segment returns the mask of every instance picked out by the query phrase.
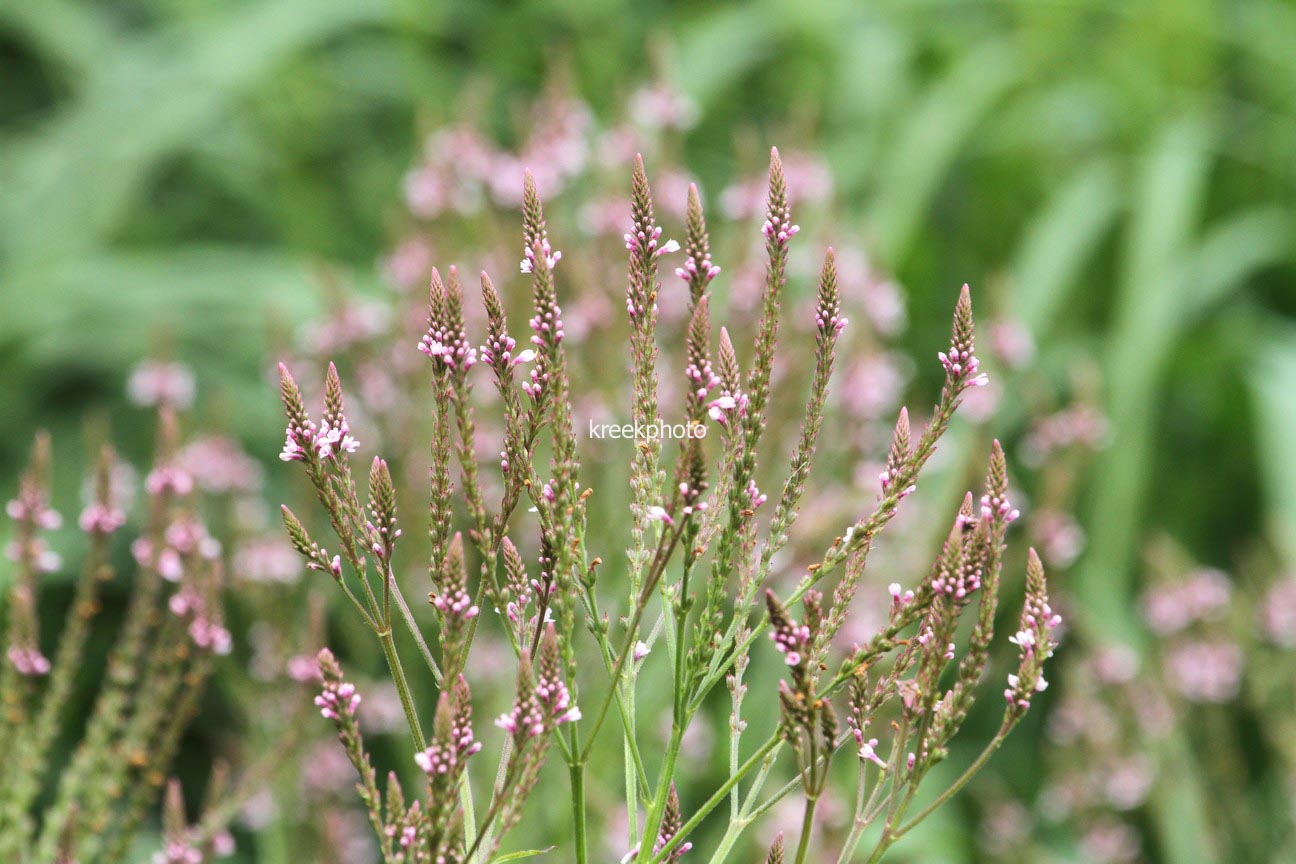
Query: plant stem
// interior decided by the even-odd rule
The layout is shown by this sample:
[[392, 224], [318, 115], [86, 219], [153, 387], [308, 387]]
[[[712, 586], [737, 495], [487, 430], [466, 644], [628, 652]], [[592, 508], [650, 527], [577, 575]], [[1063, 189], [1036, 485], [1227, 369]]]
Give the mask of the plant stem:
[[953, 784], [915, 816], [891, 833], [894, 840], [900, 838], [947, 801], [967, 784], [971, 779], [985, 764], [1003, 742], [1012, 726], [1011, 722], [1005, 722], [999, 731], [978, 757]]
[[584, 763], [579, 761], [569, 766], [571, 784], [571, 803], [574, 820], [575, 843], [577, 864], [586, 864], [587, 856], [584, 772]]
[[730, 790], [740, 783], [745, 776], [771, 752], [779, 746], [781, 739], [776, 735], [771, 735], [757, 752], [748, 758], [736, 773], [730, 776], [676, 833], [674, 837], [652, 858], [649, 864], [660, 864], [683, 839], [702, 822], [705, 817], [728, 796]]
[[677, 720], [672, 726], [672, 733], [668, 743], [651, 808], [646, 816], [641, 837], [639, 854], [636, 859], [636, 864], [645, 864], [652, 856], [652, 849], [654, 839], [658, 833], [682, 741], [683, 727]]
[[813, 821], [818, 797], [806, 797], [799, 844], [795, 859], [795, 864], [804, 864], [809, 847], [809, 843], [813, 828]]
[[442, 685], [443, 675], [426, 642], [399, 587], [394, 575], [389, 574], [392, 593], [407, 628], [413, 637], [419, 649], [421, 656], [433, 675], [438, 687]]
[[384, 653], [401, 701], [412, 736], [418, 750], [426, 750], [426, 742], [413, 702], [405, 675], [395, 648], [391, 630], [389, 628], [379, 634]]

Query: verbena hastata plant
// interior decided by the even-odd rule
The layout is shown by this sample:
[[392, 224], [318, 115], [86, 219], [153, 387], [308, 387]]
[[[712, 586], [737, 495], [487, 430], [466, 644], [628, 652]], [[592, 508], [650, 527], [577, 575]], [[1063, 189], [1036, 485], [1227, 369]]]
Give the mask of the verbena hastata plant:
[[[852, 861], [867, 836], [873, 861], [969, 781], [1019, 721], [1040, 689], [1058, 618], [1049, 607], [1042, 566], [1033, 551], [1028, 556], [1025, 605], [1015, 636], [1020, 661], [1002, 691], [1006, 706], [999, 728], [965, 772], [930, 795], [918, 791], [965, 720], [990, 657], [1006, 530], [1017, 514], [1008, 501], [1004, 455], [995, 443], [981, 494], [968, 493], [928, 574], [910, 589], [892, 584], [885, 623], [868, 641], [837, 657], [833, 639], [846, 622], [871, 547], [910, 494], [967, 390], [986, 382], [974, 352], [971, 301], [966, 286], [957, 300], [940, 399], [916, 437], [902, 408], [873, 505], [848, 525], [783, 597], [768, 587], [798, 515], [821, 433], [835, 350], [844, 330], [833, 250], [824, 257], [813, 316], [814, 362], [799, 436], [778, 494], [769, 497], [756, 484], [758, 458], [771, 409], [771, 384], [790, 245], [796, 234], [778, 152], [770, 161], [764, 238], [766, 273], [754, 343], [745, 366], [725, 327], [713, 343], [710, 287], [717, 276], [698, 190], [689, 189], [684, 246], [662, 236], [641, 159], [634, 167], [627, 249], [631, 423], [650, 430], [659, 424], [658, 375], [680, 376], [688, 395], [679, 447], [647, 434], [632, 442], [625, 578], [587, 545], [589, 508], [599, 506], [596, 490], [582, 486], [576, 417], [557, 277], [574, 264], [551, 244], [537, 188], [529, 174], [524, 188], [522, 272], [531, 285], [530, 346], [522, 348], [510, 334], [503, 302], [489, 275], [480, 276], [487, 328], [481, 347], [467, 333], [459, 275], [432, 273], [427, 330], [418, 344], [433, 384], [428, 569], [437, 636], [435, 651], [425, 638], [396, 578], [399, 541], [395, 483], [385, 460], [373, 458], [362, 494], [349, 461], [360, 445], [350, 431], [338, 370], [328, 366], [322, 417], [314, 420], [289, 370], [281, 366], [281, 389], [289, 421], [282, 459], [301, 463], [327, 516], [333, 539], [320, 543], [289, 508], [283, 510], [289, 535], [312, 569], [330, 574], [382, 645], [411, 729], [414, 761], [427, 777], [421, 795], [408, 794], [392, 774], [382, 789], [363, 744], [356, 711], [361, 697], [327, 649], [318, 657], [324, 686], [317, 702], [360, 775], [359, 791], [385, 861], [497, 861], [519, 856], [500, 853], [504, 834], [525, 817], [551, 751], [567, 767], [573, 847], [563, 860], [590, 861], [586, 802], [592, 752], [604, 735], [620, 735], [624, 758], [627, 863], [656, 864], [691, 854], [695, 829], [726, 803], [727, 821], [710, 860], [729, 861], [744, 830], [777, 802], [794, 792], [803, 800], [802, 830], [770, 848], [768, 861], [807, 861], [819, 802], [830, 794], [830, 769], [846, 745], [855, 764], [854, 817], [839, 860]], [[495, 721], [499, 737], [479, 739], [474, 728], [471, 649], [484, 620], [498, 618], [517, 661], [514, 705]], [[731, 708], [727, 779], [693, 801], [682, 798], [685, 736], [709, 698], [724, 688]], [[674, 272], [688, 285], [686, 355], [668, 366], [659, 363], [657, 327], [660, 259], [680, 251], [684, 260]], [[482, 366], [489, 368], [505, 430], [499, 460], [478, 464], [472, 390]], [[411, 689], [393, 633], [398, 625], [408, 629], [439, 686], [429, 727], [421, 710], [434, 700]], [[745, 697], [750, 685], [778, 690], [781, 718], [765, 740], [746, 741]], [[670, 729], [661, 759], [653, 759], [635, 707], [642, 698], [670, 703]], [[779, 681], [746, 675], [767, 636], [787, 670]], [[660, 661], [670, 666], [670, 694], [638, 692], [643, 666]], [[488, 789], [474, 783], [469, 767], [487, 746], [499, 761]], [[456, 462], [467, 537], [453, 529]], [[540, 535], [533, 549], [520, 539], [532, 517]], [[500, 495], [485, 495], [487, 472], [501, 474]], [[795, 775], [770, 786], [786, 765]]]
[[[134, 854], [132, 844], [157, 797], [182, 736], [195, 713], [216, 656], [230, 652], [231, 637], [222, 620], [220, 547], [199, 518], [199, 498], [193, 476], [182, 466], [178, 426], [171, 408], [160, 411], [157, 458], [145, 480], [145, 511], [139, 536], [129, 545], [136, 567], [127, 608], [92, 709], [82, 719], [71, 709], [104, 585], [114, 578], [113, 548], [127, 522], [128, 472], [108, 445], [102, 447], [90, 484], [90, 497], [77, 522], [89, 546], [56, 653], [47, 656], [39, 630], [38, 602], [41, 578], [63, 566], [45, 537], [63, 521], [51, 505], [48, 438], [38, 435], [30, 463], [6, 509], [14, 530], [6, 551], [14, 576], [8, 592], [4, 659], [0, 666], [0, 777], [0, 859], [9, 862], [119, 862]], [[187, 861], [231, 848], [222, 826], [227, 814], [169, 832], [167, 846], [155, 859], [161, 863]], [[57, 777], [49, 777], [55, 742], [69, 731], [81, 736]]]

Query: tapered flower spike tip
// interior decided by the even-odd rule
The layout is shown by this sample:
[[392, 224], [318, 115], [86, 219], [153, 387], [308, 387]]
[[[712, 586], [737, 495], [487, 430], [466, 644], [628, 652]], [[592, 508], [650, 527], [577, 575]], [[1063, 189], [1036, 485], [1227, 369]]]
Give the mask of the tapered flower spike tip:
[[837, 273], [834, 249], [828, 246], [822, 267], [819, 281], [815, 324], [821, 335], [833, 339], [847, 326], [847, 319], [841, 315], [840, 299], [837, 281]]
[[783, 864], [784, 860], [784, 842], [783, 833], [779, 832], [769, 850], [766, 860], [766, 864]]
[[325, 421], [331, 426], [337, 427], [341, 422], [344, 415], [344, 405], [342, 388], [339, 375], [335, 365], [331, 360], [327, 368], [325, 387]]
[[737, 390], [740, 384], [741, 373], [734, 347], [726, 327], [721, 326], [718, 355], [718, 371], [723, 387], [731, 391]]
[[307, 416], [302, 396], [300, 390], [287, 366], [282, 362], [278, 364], [281, 396], [288, 418], [292, 424], [299, 425], [305, 422]]
[[483, 270], [480, 274], [480, 281], [484, 305], [489, 319], [492, 324], [504, 321], [505, 316], [501, 300], [487, 272]]
[[453, 319], [460, 319], [462, 314], [462, 291], [457, 268], [453, 263], [448, 269], [448, 277], [446, 285], [447, 310]]
[[1047, 597], [1047, 591], [1045, 571], [1041, 560], [1034, 547], [1029, 547], [1027, 555], [1026, 578], [1026, 590], [1028, 596]]
[[1005, 454], [998, 439], [994, 439], [992, 443], [991, 452], [986, 480], [987, 492], [992, 496], [1003, 498], [1007, 490], [1007, 474]]
[[646, 231], [652, 228], [653, 218], [651, 198], [651, 192], [642, 155], [636, 153], [632, 175], [632, 216], [636, 231]]
[[787, 210], [788, 204], [786, 193], [786, 183], [780, 155], [777, 147], [771, 147], [769, 170], [769, 195], [768, 208], [771, 215], [780, 214]]
[[899, 412], [893, 435], [892, 451], [901, 461], [909, 455], [912, 440], [910, 423], [907, 408], [902, 406]]
[[698, 188], [696, 183], [690, 183], [687, 194], [686, 215], [686, 225], [691, 248], [696, 238], [700, 240], [705, 231], [703, 211]]
[[528, 168], [524, 176], [523, 217], [524, 243], [527, 248], [534, 249], [535, 245], [546, 239], [546, 229], [542, 203], [538, 191], [534, 176]]
[[429, 283], [429, 321], [439, 320], [443, 316], [446, 294], [444, 283], [438, 268], [432, 267]]

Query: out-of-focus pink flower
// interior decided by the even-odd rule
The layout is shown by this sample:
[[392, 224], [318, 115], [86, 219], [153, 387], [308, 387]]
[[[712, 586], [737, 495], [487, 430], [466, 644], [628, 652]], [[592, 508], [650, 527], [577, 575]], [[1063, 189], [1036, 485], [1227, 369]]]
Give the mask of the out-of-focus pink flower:
[[1173, 646], [1165, 653], [1166, 677], [1171, 687], [1191, 702], [1206, 703], [1225, 703], [1235, 698], [1240, 688], [1243, 663], [1242, 651], [1235, 643], [1219, 641], [1186, 641]]
[[196, 392], [196, 382], [192, 371], [184, 364], [151, 360], [145, 360], [136, 366], [129, 379], [127, 387], [129, 398], [135, 403], [142, 406], [158, 406], [165, 405], [185, 410], [193, 404]]

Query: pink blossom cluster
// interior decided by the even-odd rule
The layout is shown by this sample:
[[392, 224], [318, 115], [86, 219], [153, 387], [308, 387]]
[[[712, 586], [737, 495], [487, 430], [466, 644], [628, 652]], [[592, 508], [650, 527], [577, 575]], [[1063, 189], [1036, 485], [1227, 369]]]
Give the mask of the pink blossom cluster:
[[987, 493], [981, 497], [980, 502], [981, 518], [987, 521], [1000, 521], [1006, 524], [1015, 521], [1020, 515], [1020, 511], [1014, 508], [1006, 495], [994, 495]]
[[533, 349], [526, 349], [514, 355], [513, 352], [516, 346], [516, 341], [505, 334], [489, 340], [486, 344], [482, 345], [479, 352], [482, 360], [490, 366], [500, 365], [506, 367], [513, 367], [523, 363], [532, 362], [537, 355]]
[[880, 743], [877, 738], [864, 739], [862, 730], [857, 727], [852, 727], [852, 733], [857, 743], [859, 758], [872, 762], [880, 769], [884, 771], [887, 769], [887, 764], [878, 754], [876, 749]]
[[350, 682], [341, 681], [337, 682], [326, 681], [322, 692], [314, 698], [314, 703], [320, 710], [320, 714], [326, 719], [337, 721], [343, 717], [354, 717], [356, 711], [361, 702], [361, 696]]
[[692, 128], [698, 120], [699, 112], [696, 103], [686, 95], [663, 83], [656, 83], [640, 88], [632, 94], [629, 104], [630, 117], [638, 124], [649, 129], [673, 129], [682, 131]]
[[1023, 455], [1033, 464], [1041, 464], [1053, 452], [1075, 446], [1096, 450], [1102, 447], [1108, 436], [1110, 425], [1107, 419], [1098, 409], [1088, 405], [1078, 404], [1038, 420], [1023, 440]]
[[477, 361], [477, 350], [469, 345], [466, 334], [461, 329], [457, 332], [451, 332], [450, 328], [441, 323], [431, 324], [418, 344], [418, 350], [426, 356], [433, 360], [440, 358], [449, 368], [465, 371], [472, 367]]
[[[315, 353], [328, 355], [340, 353], [355, 345], [363, 343], [386, 332], [392, 315], [387, 307], [375, 301], [364, 301], [348, 300], [335, 307], [328, 316], [308, 328], [304, 335], [305, 342]], [[420, 279], [426, 278], [426, 269], [419, 274]]]
[[723, 426], [727, 427], [730, 419], [730, 415], [736, 413], [738, 417], [745, 416], [748, 403], [748, 398], [742, 393], [732, 394], [726, 390], [718, 397], [707, 404], [707, 413], [710, 418]]
[[479, 614], [479, 607], [473, 604], [470, 595], [461, 587], [456, 587], [448, 592], [438, 594], [431, 599], [432, 605], [448, 617], [460, 618], [464, 621], [471, 620]]
[[951, 571], [943, 567], [934, 577], [931, 584], [933, 591], [959, 601], [964, 600], [982, 586], [982, 569], [979, 561], [964, 562]]
[[1167, 680], [1171, 687], [1190, 701], [1200, 703], [1221, 703], [1230, 701], [1237, 696], [1240, 688], [1243, 668], [1243, 654], [1238, 645], [1227, 641], [1190, 640], [1173, 646], [1166, 652], [1165, 667]]
[[893, 582], [888, 587], [888, 591], [892, 599], [891, 603], [891, 607], [893, 614], [899, 611], [913, 602], [915, 598], [915, 593], [911, 590], [904, 590], [900, 584]]
[[423, 163], [405, 175], [404, 188], [405, 203], [416, 217], [430, 220], [450, 211], [464, 215], [478, 211], [488, 196], [501, 206], [517, 206], [525, 166], [530, 166], [546, 196], [556, 194], [586, 169], [589, 159], [592, 116], [585, 103], [571, 99], [548, 99], [539, 104], [529, 125], [531, 132], [523, 146], [515, 152], [499, 148], [466, 123], [437, 131], [426, 140]]
[[163, 535], [163, 544], [155, 552], [152, 540], [147, 537], [140, 537], [132, 542], [131, 551], [138, 565], [145, 568], [155, 568], [166, 581], [179, 582], [184, 572], [184, 557], [195, 554], [209, 560], [216, 558], [220, 553], [220, 543], [208, 533], [204, 525], [192, 516], [181, 516], [168, 525]]
[[294, 584], [301, 576], [301, 565], [298, 555], [290, 544], [277, 535], [256, 536], [240, 541], [234, 552], [232, 570], [237, 578], [264, 584]]
[[126, 520], [126, 515], [120, 508], [95, 502], [87, 506], [79, 516], [78, 525], [83, 532], [90, 534], [110, 535], [123, 526]]
[[811, 633], [808, 626], [789, 619], [784, 624], [772, 627], [770, 635], [778, 651], [784, 655], [784, 660], [788, 666], [799, 666], [803, 659], [802, 653], [809, 644]]
[[470, 727], [466, 726], [461, 727], [456, 719], [452, 724], [450, 734], [450, 743], [447, 745], [434, 741], [424, 750], [415, 754], [414, 759], [420, 768], [430, 777], [436, 775], [445, 775], [458, 767], [460, 763], [481, 750], [482, 743], [474, 740], [474, 736]]
[[[16, 522], [30, 524], [33, 528], [41, 530], [55, 530], [62, 525], [62, 516], [48, 506], [44, 493], [33, 487], [22, 490], [18, 497], [9, 501], [6, 506], [6, 514]], [[40, 573], [55, 572], [62, 564], [62, 558], [50, 548], [44, 538], [32, 532], [24, 540], [13, 540], [6, 546], [5, 555], [11, 561], [27, 560], [34, 571]]]
[[135, 404], [143, 406], [170, 406], [183, 409], [192, 406], [196, 393], [195, 378], [193, 372], [183, 364], [153, 360], [146, 360], [137, 365], [130, 375], [127, 386], [128, 396]]
[[148, 494], [155, 496], [170, 495], [181, 497], [189, 495], [194, 490], [194, 480], [191, 474], [184, 468], [177, 464], [161, 464], [153, 468], [145, 478], [145, 488]]
[[1030, 585], [1029, 575], [1027, 595], [1018, 631], [1008, 638], [1010, 642], [1018, 646], [1020, 657], [1018, 673], [1008, 675], [1008, 685], [1003, 694], [1010, 707], [1023, 712], [1029, 708], [1033, 694], [1044, 691], [1049, 684], [1042, 674], [1044, 660], [1051, 656], [1056, 643], [1052, 634], [1062, 623], [1061, 616], [1053, 612], [1041, 587]]
[[689, 363], [685, 370], [686, 377], [694, 385], [693, 396], [699, 402], [705, 402], [708, 393], [721, 383], [721, 379], [715, 374], [709, 359], [702, 358], [700, 364], [695, 362]]
[[212, 435], [195, 439], [185, 446], [178, 455], [176, 461], [178, 466], [189, 473], [202, 490], [215, 494], [234, 492], [253, 492], [261, 487], [263, 480], [263, 471], [260, 464], [230, 438]]
[[1143, 593], [1140, 604], [1140, 610], [1144, 619], [1157, 634], [1164, 636], [1180, 632], [1196, 622], [1219, 620], [1227, 612], [1232, 596], [1232, 588], [1228, 575], [1214, 568], [1201, 568], [1192, 572], [1183, 580], [1154, 586]]
[[530, 274], [534, 272], [539, 261], [544, 261], [545, 269], [551, 272], [562, 258], [562, 252], [553, 250], [547, 238], [541, 238], [535, 244], [524, 247], [524, 254], [519, 266], [522, 274]]
[[[900, 475], [899, 470], [888, 467], [878, 474], [882, 495], [890, 494], [892, 488]], [[897, 498], [902, 499], [913, 493], [916, 489], [916, 484], [911, 484], [899, 492]]]
[[679, 243], [672, 239], [659, 246], [658, 242], [663, 231], [660, 226], [653, 226], [647, 231], [640, 230], [625, 233], [623, 237], [626, 249], [633, 253], [642, 249], [649, 255], [657, 257], [678, 251], [680, 247]]
[[279, 458], [284, 462], [297, 461], [305, 461], [312, 452], [321, 459], [337, 458], [342, 452], [353, 453], [359, 448], [359, 442], [352, 436], [344, 416], [333, 426], [325, 419], [318, 428], [313, 421], [308, 420], [300, 425], [289, 425], [286, 430], [285, 444]]
[[153, 864], [202, 864], [204, 857], [200, 849], [184, 841], [175, 839], [166, 841], [163, 849], [153, 855]]
[[551, 673], [541, 669], [536, 682], [535, 694], [541, 705], [546, 708], [554, 726], [582, 719], [582, 713], [578, 706], [572, 704], [571, 696], [567, 686], [556, 673]]
[[211, 614], [205, 597], [194, 586], [185, 586], [174, 594], [169, 600], [168, 605], [173, 614], [179, 617], [192, 616], [189, 626], [190, 637], [196, 646], [221, 656], [228, 655], [232, 648], [232, 638], [230, 632]]
[[1258, 611], [1260, 628], [1264, 637], [1273, 644], [1280, 647], [1290, 649], [1296, 648], [1296, 577], [1289, 576], [1270, 587], [1266, 593]]
[[[935, 637], [933, 626], [930, 619], [920, 628], [917, 638], [918, 645], [925, 646], [931, 644]], [[956, 648], [956, 644], [952, 642], [946, 644], [945, 650], [943, 654], [944, 659], [949, 660], [954, 659]]]
[[713, 263], [709, 253], [700, 263], [691, 254], [687, 257], [682, 267], [675, 269], [675, 275], [687, 282], [691, 282], [701, 273], [704, 284], [714, 280], [721, 272], [721, 268]]
[[563, 340], [564, 334], [561, 308], [554, 302], [531, 318], [529, 324], [533, 332], [531, 339], [532, 344], [539, 346], [556, 345]]
[[957, 341], [952, 341], [949, 352], [938, 352], [938, 357], [947, 374], [948, 379], [953, 383], [958, 384], [966, 382], [967, 386], [984, 387], [990, 382], [986, 373], [979, 373], [979, 359], [974, 355], [972, 344], [962, 344]]
[[779, 246], [785, 246], [792, 237], [800, 231], [799, 225], [791, 224], [791, 213], [790, 206], [785, 205], [777, 212], [771, 213], [762, 226], [762, 232], [766, 238], [772, 241]]
[[10, 662], [18, 673], [25, 676], [42, 676], [48, 674], [51, 668], [50, 661], [35, 647], [14, 646], [8, 649], [7, 656]]
[[844, 370], [845, 380], [837, 398], [849, 416], [863, 420], [875, 420], [894, 410], [903, 393], [907, 379], [907, 374], [900, 358], [891, 352], [881, 351], [870, 351], [862, 356], [851, 360]]

